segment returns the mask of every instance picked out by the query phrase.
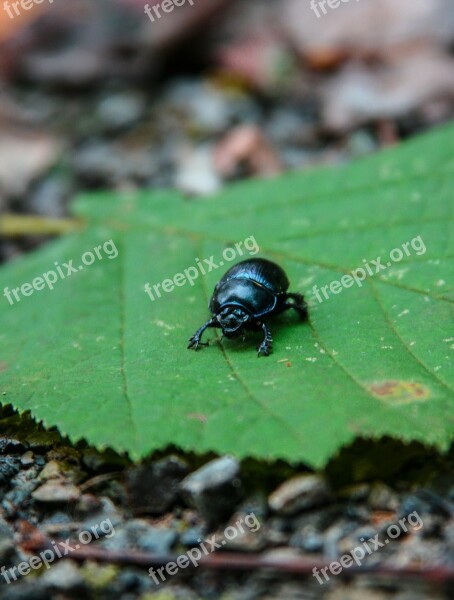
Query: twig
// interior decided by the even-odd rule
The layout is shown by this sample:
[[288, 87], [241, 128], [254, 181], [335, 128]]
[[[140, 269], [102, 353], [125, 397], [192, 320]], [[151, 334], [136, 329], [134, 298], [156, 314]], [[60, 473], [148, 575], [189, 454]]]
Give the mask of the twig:
[[16, 237], [30, 235], [60, 235], [81, 229], [83, 222], [75, 219], [56, 219], [43, 217], [22, 215], [4, 215], [0, 217], [0, 235], [11, 237]]
[[[315, 560], [303, 557], [281, 557], [254, 553], [214, 552], [198, 560], [199, 566], [211, 570], [249, 571], [254, 570], [271, 570], [276, 572], [304, 576], [312, 575], [315, 567], [320, 571], [328, 565], [330, 561]], [[84, 546], [76, 549], [77, 541], [70, 544], [73, 549], [70, 553], [65, 554], [66, 544], [59, 542], [54, 543], [61, 549], [62, 558], [67, 558], [81, 562], [88, 560], [104, 563], [134, 566], [142, 568], [161, 567], [171, 562], [176, 562], [178, 556], [171, 554], [161, 555], [135, 551], [112, 551], [90, 546]], [[434, 565], [398, 567], [387, 565], [366, 565], [358, 566], [354, 565], [341, 571], [338, 576], [342, 578], [348, 578], [354, 575], [370, 575], [380, 577], [415, 579], [421, 579], [432, 582], [443, 583], [454, 581], [454, 568], [447, 566], [438, 566]], [[23, 539], [22, 547], [28, 552], [38, 553], [47, 550], [54, 549], [49, 539], [29, 523], [25, 522], [26, 533], [23, 526], [22, 531], [27, 539]]]

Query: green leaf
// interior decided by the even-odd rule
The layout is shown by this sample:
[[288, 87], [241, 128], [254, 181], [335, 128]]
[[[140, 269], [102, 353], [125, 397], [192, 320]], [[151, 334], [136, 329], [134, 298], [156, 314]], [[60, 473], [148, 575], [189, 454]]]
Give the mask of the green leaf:
[[[87, 221], [86, 230], [63, 237], [1, 270], [0, 288], [14, 289], [71, 259], [79, 266], [83, 254], [113, 238], [119, 256], [113, 259], [105, 257], [47, 288], [10, 305], [5, 297], [0, 297], [0, 392], [4, 401], [68, 435], [74, 441], [82, 438], [99, 447], [109, 446], [138, 458], [170, 444], [196, 452], [214, 451], [323, 466], [340, 448], [358, 437], [377, 438], [386, 435], [405, 441], [416, 440], [446, 451], [453, 437], [454, 379], [452, 352], [454, 346], [453, 315], [454, 237], [453, 233], [454, 129], [451, 125], [402, 146], [348, 166], [287, 174], [272, 181], [251, 181], [230, 187], [212, 201], [188, 202], [172, 192], [106, 193], [82, 197], [75, 205], [75, 213]], [[214, 343], [197, 353], [186, 350], [187, 339], [208, 317], [207, 302], [226, 265], [153, 301], [144, 291], [144, 283], [157, 284], [213, 255], [218, 264], [224, 248], [253, 236], [260, 247], [260, 255], [279, 262], [289, 274], [292, 291], [303, 292], [311, 302], [309, 322], [301, 322], [289, 312], [271, 324], [275, 339], [274, 352], [269, 358], [255, 356], [258, 338], [253, 334], [244, 341], [221, 341], [213, 329], [207, 335]], [[386, 265], [391, 251], [413, 240], [409, 254], [378, 273], [320, 303], [312, 294], [313, 286], [326, 286], [370, 262], [380, 256]]]

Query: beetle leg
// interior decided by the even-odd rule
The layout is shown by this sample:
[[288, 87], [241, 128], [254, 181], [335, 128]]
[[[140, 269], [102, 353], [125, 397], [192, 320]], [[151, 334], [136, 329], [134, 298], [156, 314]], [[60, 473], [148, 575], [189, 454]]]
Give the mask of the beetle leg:
[[193, 349], [197, 351], [200, 346], [207, 346], [209, 342], [201, 342], [201, 337], [206, 329], [210, 327], [215, 327], [219, 326], [218, 321], [213, 317], [197, 330], [195, 334], [189, 339], [189, 343], [187, 347], [189, 349]]
[[307, 305], [302, 294], [296, 293], [286, 293], [286, 300], [290, 299], [294, 301], [292, 302], [286, 301], [284, 305], [286, 309], [294, 308], [293, 309], [298, 310], [297, 311], [302, 319], [307, 318]]
[[270, 353], [272, 348], [273, 339], [270, 331], [266, 324], [262, 322], [261, 327], [264, 333], [264, 338], [262, 342], [258, 348], [258, 355], [263, 354], [267, 357]]

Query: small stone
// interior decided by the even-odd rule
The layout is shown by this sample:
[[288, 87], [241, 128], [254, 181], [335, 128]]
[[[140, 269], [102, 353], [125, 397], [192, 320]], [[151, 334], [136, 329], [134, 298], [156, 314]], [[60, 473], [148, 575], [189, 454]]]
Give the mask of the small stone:
[[[92, 511], [91, 508], [94, 508], [94, 500], [90, 501], [88, 506], [87, 504], [86, 494], [80, 497], [75, 507], [74, 513], [76, 519], [81, 520], [81, 526], [86, 530], [108, 520], [116, 528], [123, 520], [123, 514], [119, 511], [110, 498], [103, 496], [96, 497], [95, 499], [99, 506], [98, 510]], [[86, 513], [84, 516], [84, 507], [86, 509]], [[90, 516], [86, 517], [88, 510]]]
[[72, 502], [77, 500], [80, 495], [80, 489], [76, 486], [72, 484], [66, 484], [58, 482], [50, 481], [37, 488], [32, 494], [34, 500], [45, 503], [53, 503]]
[[72, 166], [77, 176], [90, 185], [111, 184], [118, 179], [118, 175], [123, 172], [124, 162], [117, 149], [113, 145], [93, 140], [76, 150], [73, 156]]
[[75, 151], [72, 160], [72, 165], [78, 177], [90, 186], [107, 185], [119, 185], [128, 182], [142, 182], [147, 181], [154, 171], [155, 167], [152, 155], [144, 148], [129, 147], [120, 143], [109, 143], [93, 140]]
[[[339, 557], [342, 553], [340, 550], [340, 546], [344, 541], [345, 538], [353, 533], [357, 529], [357, 524], [346, 519], [342, 518], [327, 529], [324, 533], [324, 546], [323, 553], [325, 557], [331, 560], [334, 560]], [[356, 545], [354, 544], [353, 546], [349, 545], [349, 550]]]
[[26, 451], [21, 457], [21, 464], [24, 466], [30, 466], [34, 464], [34, 455], [32, 451]]
[[165, 526], [160, 527], [151, 525], [146, 519], [131, 519], [115, 528], [115, 534], [109, 538], [102, 539], [102, 546], [112, 551], [123, 551], [127, 548], [131, 549], [136, 548], [150, 553], [167, 554], [178, 541], [178, 534], [176, 530]]
[[102, 597], [101, 591], [111, 585], [115, 581], [119, 574], [120, 570], [116, 565], [103, 564], [99, 564], [93, 561], [86, 561], [80, 569], [81, 574], [87, 586], [95, 589], [98, 593], [98, 597]]
[[216, 172], [213, 156], [213, 151], [211, 147], [207, 146], [203, 146], [199, 148], [190, 150], [185, 150], [182, 154], [176, 176], [176, 186], [185, 193], [191, 195], [208, 195], [213, 194], [219, 190], [221, 186], [221, 181]]
[[56, 561], [51, 568], [45, 571], [42, 576], [45, 583], [60, 590], [72, 590], [82, 584], [83, 578], [77, 565], [73, 560], [64, 559], [66, 560]]
[[41, 455], [37, 455], [35, 458], [35, 462], [37, 466], [44, 466], [46, 462], [46, 461], [45, 457]]
[[101, 101], [98, 106], [98, 115], [108, 129], [113, 131], [130, 127], [142, 117], [145, 106], [144, 99], [139, 95], [131, 93], [116, 93], [108, 96]]
[[265, 533], [268, 544], [274, 546], [280, 546], [288, 544], [290, 537], [293, 532], [293, 524], [291, 520], [284, 517], [274, 516], [267, 520]]
[[75, 512], [79, 516], [83, 516], [90, 515], [97, 512], [101, 510], [102, 506], [101, 499], [94, 495], [95, 494], [85, 493], [80, 496], [75, 507]]
[[398, 509], [399, 505], [399, 499], [397, 494], [387, 486], [381, 483], [375, 483], [371, 489], [368, 499], [369, 506], [374, 510], [389, 511], [394, 511]]
[[18, 457], [7, 456], [3, 457], [0, 457], [0, 486], [5, 484], [9, 484], [12, 478], [19, 472], [20, 466], [20, 461]]
[[9, 526], [4, 519], [0, 515], [0, 564], [4, 564], [8, 562], [8, 560], [14, 557], [16, 552], [13, 532]]
[[193, 547], [199, 545], [201, 540], [203, 540], [205, 533], [203, 527], [191, 527], [184, 532], [180, 536], [180, 540], [183, 545], [189, 547]]
[[229, 521], [228, 525], [224, 529], [220, 537], [222, 545], [229, 550], [247, 552], [258, 552], [262, 550], [266, 547], [267, 543], [266, 539], [263, 533], [262, 524], [255, 514], [251, 512], [247, 514], [240, 512], [236, 512]]
[[62, 467], [60, 463], [54, 460], [51, 460], [45, 465], [40, 474], [39, 479], [42, 481], [46, 481], [54, 479], [61, 479], [64, 475]]
[[322, 552], [324, 543], [323, 536], [320, 532], [317, 531], [315, 527], [307, 526], [307, 527], [296, 532], [290, 539], [290, 546], [294, 546], [310, 553], [318, 553]]
[[177, 531], [166, 528], [150, 527], [145, 532], [138, 537], [137, 542], [138, 549], [152, 553], [163, 554], [168, 554], [178, 539]]
[[11, 489], [6, 493], [2, 503], [2, 505], [5, 511], [5, 516], [11, 518], [15, 515], [18, 508], [28, 505], [33, 490], [37, 487], [38, 483], [35, 478], [29, 478], [30, 471], [33, 471], [33, 467], [30, 469], [20, 471], [11, 481]]
[[64, 507], [60, 511], [52, 512], [49, 516], [45, 516], [40, 524], [41, 525], [46, 527], [46, 533], [51, 534], [54, 530], [61, 535], [72, 535], [72, 531], [71, 526], [74, 522], [71, 515], [64, 511]]
[[14, 454], [19, 453], [24, 451], [26, 447], [22, 442], [16, 439], [2, 437], [0, 440], [0, 455], [10, 454]]
[[339, 491], [337, 495], [339, 499], [344, 500], [348, 500], [352, 502], [360, 502], [365, 500], [368, 498], [371, 488], [370, 484], [362, 483], [363, 484], [358, 484], [347, 486], [343, 488]]
[[180, 80], [170, 86], [168, 96], [166, 100], [172, 109], [184, 114], [189, 121], [192, 127], [202, 132], [211, 134], [223, 132], [232, 120], [235, 109], [232, 101], [222, 90], [204, 82], [202, 84], [195, 80]]
[[347, 528], [352, 530], [350, 531], [345, 531], [345, 535], [337, 541], [337, 549], [340, 554], [349, 553], [351, 549], [361, 545], [363, 542], [374, 538], [377, 533], [377, 530], [369, 525], [365, 525], [359, 528], [351, 529], [354, 524], [349, 523]]
[[54, 177], [47, 179], [38, 185], [36, 189], [31, 196], [29, 204], [29, 208], [35, 213], [49, 217], [60, 218], [66, 216], [66, 204], [71, 194], [70, 188], [67, 182], [63, 179]]
[[241, 482], [239, 478], [240, 466], [237, 460], [230, 456], [225, 456], [209, 462], [201, 468], [188, 476], [182, 481], [180, 488], [183, 495], [190, 505], [196, 508], [207, 521], [211, 523], [229, 516], [239, 501], [242, 493]]
[[330, 499], [330, 491], [326, 481], [322, 476], [316, 475], [303, 475], [294, 477], [281, 485], [270, 495], [268, 501], [270, 508], [278, 514], [287, 515], [293, 515], [301, 511], [324, 504]]

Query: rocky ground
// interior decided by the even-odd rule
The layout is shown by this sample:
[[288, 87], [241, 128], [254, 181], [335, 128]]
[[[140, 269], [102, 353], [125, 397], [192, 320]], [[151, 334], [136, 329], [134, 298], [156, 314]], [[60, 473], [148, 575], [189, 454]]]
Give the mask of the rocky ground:
[[[404, 449], [391, 442], [382, 445], [383, 456], [399, 451], [405, 457], [404, 468], [379, 480], [353, 484], [354, 474], [345, 471], [352, 458], [345, 455], [332, 462], [324, 474], [312, 474], [302, 467], [246, 462], [239, 464], [233, 457], [194, 457], [172, 451], [136, 466], [110, 452], [102, 454], [81, 444], [75, 448], [60, 438], [57, 432], [48, 432], [4, 410], [1, 429], [10, 435], [0, 439], [0, 488], [2, 496], [0, 530], [0, 564], [7, 568], [1, 572], [1, 599], [94, 598], [145, 598], [306, 599], [392, 599], [451, 598], [454, 571], [454, 488], [452, 484], [452, 457], [441, 460], [432, 455], [429, 469], [427, 453], [423, 448]], [[194, 560], [216, 547], [216, 564], [194, 567], [189, 561], [176, 573], [159, 575], [158, 568], [197, 548]], [[345, 566], [346, 579], [327, 570], [327, 581], [320, 569], [352, 551], [359, 561], [359, 572], [348, 572], [354, 565]], [[349, 453], [372, 459], [372, 446], [352, 447]], [[25, 576], [9, 570], [25, 561], [33, 566]], [[29, 563], [31, 558], [44, 553], [50, 565]], [[60, 553], [66, 557], [58, 561], [52, 551], [61, 540]], [[297, 576], [291, 569], [296, 560], [301, 571]], [[415, 568], [425, 571], [416, 576], [407, 571]], [[316, 564], [321, 585], [311, 571]], [[155, 579], [149, 575], [149, 567], [153, 567]], [[399, 523], [405, 517], [406, 530]]]
[[[75, 194], [96, 189], [178, 188], [188, 201], [200, 201], [232, 181], [251, 176], [270, 177], [284, 170], [345, 162], [379, 150], [451, 119], [454, 113], [452, 12], [442, 1], [434, 12], [424, 11], [424, 2], [388, 2], [380, 14], [382, 35], [372, 27], [378, 17], [362, 7], [359, 21], [352, 19], [349, 7], [313, 27], [294, 18], [295, 1], [283, 2], [278, 15], [270, 2], [233, 3], [228, 12], [223, 1], [211, 2], [222, 18], [206, 30], [213, 16], [207, 2], [173, 28], [163, 23], [150, 34], [141, 3], [131, 0], [108, 5], [84, 2], [85, 14], [56, 6], [27, 28], [9, 36], [2, 46], [0, 110], [0, 212], [48, 217], [67, 217]], [[69, 538], [74, 548], [81, 534], [98, 525], [98, 537], [50, 566], [34, 568], [16, 581], [9, 571], [0, 572], [0, 599], [94, 598], [271, 599], [387, 600], [452, 598], [454, 559], [454, 515], [453, 455], [442, 458], [419, 446], [403, 446], [389, 440], [377, 445], [360, 442], [343, 452], [322, 474], [313, 475], [303, 465], [267, 464], [224, 457], [183, 455], [173, 448], [136, 466], [111, 452], [99, 453], [81, 444], [75, 447], [54, 432], [46, 432], [5, 408], [0, 419], [0, 567], [12, 568]], [[160, 585], [147, 573], [213, 537], [222, 547], [205, 566], [184, 568]], [[385, 545], [370, 553], [359, 573], [350, 566], [321, 585], [312, 574], [314, 564], [320, 569], [377, 535]], [[41, 235], [0, 238], [0, 262], [12, 260], [46, 241]], [[413, 525], [385, 544], [388, 527], [412, 513]], [[229, 540], [226, 526], [235, 527], [242, 518], [245, 529]], [[416, 577], [409, 569], [426, 569]]]

